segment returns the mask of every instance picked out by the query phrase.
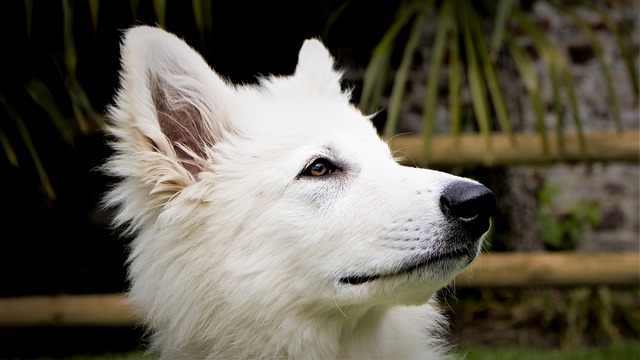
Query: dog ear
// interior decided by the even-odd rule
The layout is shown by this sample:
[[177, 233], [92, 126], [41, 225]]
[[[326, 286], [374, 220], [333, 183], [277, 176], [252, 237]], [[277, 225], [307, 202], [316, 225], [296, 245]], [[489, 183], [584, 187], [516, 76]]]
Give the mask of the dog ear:
[[199, 54], [177, 37], [160, 29], [142, 26], [127, 30], [122, 47], [122, 61], [121, 88], [116, 98], [116, 104], [111, 110], [111, 133], [117, 138], [116, 149], [120, 158], [129, 161], [125, 172], [122, 165], [119, 172], [143, 178], [157, 187], [160, 183], [169, 182], [175, 185], [193, 182], [202, 170], [208, 158], [208, 149], [228, 132], [232, 131], [225, 107], [226, 100], [235, 90], [213, 72]]
[[304, 41], [298, 56], [298, 63], [295, 70], [294, 77], [301, 79], [305, 84], [315, 91], [331, 96], [343, 96], [340, 83], [342, 74], [334, 69], [334, 59], [324, 45], [318, 39], [309, 39]]

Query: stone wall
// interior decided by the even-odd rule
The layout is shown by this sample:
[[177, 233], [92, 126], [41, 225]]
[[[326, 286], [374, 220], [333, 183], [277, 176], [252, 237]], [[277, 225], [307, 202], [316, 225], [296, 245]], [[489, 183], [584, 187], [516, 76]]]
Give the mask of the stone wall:
[[[577, 244], [578, 248], [585, 251], [638, 251], [640, 243], [640, 167], [636, 164], [611, 163], [613, 164], [595, 164], [559, 165], [540, 168], [544, 183], [555, 190], [552, 207], [558, 218], [565, 217], [579, 209], [595, 205], [600, 214], [600, 220], [593, 228], [587, 229]], [[615, 127], [612, 121], [612, 113], [606, 102], [606, 85], [590, 45], [581, 32], [566, 18], [557, 14], [553, 9], [542, 4], [533, 8], [534, 13], [541, 19], [546, 19], [548, 23], [548, 34], [556, 43], [566, 48], [571, 62], [571, 72], [574, 77], [579, 99], [579, 107], [586, 131], [614, 131]], [[623, 129], [638, 129], [640, 117], [638, 99], [633, 93], [626, 70], [613, 34], [606, 29], [600, 17], [592, 12], [579, 11], [580, 16], [587, 20], [602, 45], [605, 61], [608, 66], [614, 84]], [[638, 53], [638, 7], [629, 6], [624, 11], [631, 22], [631, 33], [634, 34], [636, 61]], [[623, 21], [622, 14], [615, 12], [609, 14], [618, 21]], [[531, 115], [529, 110], [527, 123], [531, 124]], [[553, 126], [553, 117], [547, 122]]]

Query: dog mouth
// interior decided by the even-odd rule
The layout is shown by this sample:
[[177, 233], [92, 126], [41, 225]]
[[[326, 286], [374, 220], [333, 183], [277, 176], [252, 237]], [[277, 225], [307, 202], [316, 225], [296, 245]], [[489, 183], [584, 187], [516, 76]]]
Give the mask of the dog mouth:
[[348, 285], [359, 285], [377, 280], [381, 278], [387, 278], [405, 275], [415, 272], [428, 266], [431, 266], [440, 263], [441, 272], [449, 272], [441, 270], [451, 267], [445, 262], [457, 262], [461, 260], [465, 261], [464, 267], [465, 266], [471, 263], [475, 257], [469, 249], [456, 249], [458, 250], [437, 254], [432, 254], [416, 258], [407, 262], [399, 268], [387, 273], [356, 275], [350, 275], [339, 279], [340, 283]]

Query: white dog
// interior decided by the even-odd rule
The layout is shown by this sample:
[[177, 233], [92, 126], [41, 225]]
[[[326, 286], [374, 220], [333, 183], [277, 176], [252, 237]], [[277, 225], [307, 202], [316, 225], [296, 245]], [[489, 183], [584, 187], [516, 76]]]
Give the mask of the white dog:
[[318, 40], [304, 41], [293, 76], [262, 78], [259, 86], [233, 86], [214, 73], [195, 51], [175, 36], [156, 28], [139, 27], [128, 30], [123, 42], [121, 88], [109, 113], [115, 154], [104, 168], [122, 179], [106, 198], [107, 204], [118, 207], [115, 223], [135, 235], [130, 251], [130, 299], [148, 326], [152, 348], [166, 358], [192, 359], [267, 358], [324, 359], [342, 358], [427, 359], [447, 357], [438, 336], [443, 319], [430, 300], [437, 290], [446, 285], [478, 255], [496, 199], [488, 189], [476, 182], [435, 171], [404, 167], [395, 162], [387, 145], [378, 137], [368, 118], [350, 104], [350, 93], [342, 90], [332, 56]]

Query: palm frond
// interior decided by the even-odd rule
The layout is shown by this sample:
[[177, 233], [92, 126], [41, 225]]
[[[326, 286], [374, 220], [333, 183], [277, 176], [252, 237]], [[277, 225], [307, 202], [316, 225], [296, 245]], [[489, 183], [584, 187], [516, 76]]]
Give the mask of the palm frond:
[[491, 59], [496, 59], [501, 46], [502, 46], [503, 42], [504, 31], [506, 27], [507, 23], [513, 4], [513, 0], [500, 0], [497, 6], [497, 12], [495, 18], [494, 29], [491, 38], [490, 55]]
[[92, 25], [94, 33], [95, 34], [97, 30], [99, 14], [100, 0], [89, 0], [89, 5], [91, 20]]
[[621, 15], [623, 21], [616, 21], [605, 11], [588, 2], [581, 4], [599, 15], [610, 31], [612, 31], [629, 76], [628, 77], [632, 88], [636, 97], [640, 96], [640, 77], [638, 73], [638, 63], [635, 54], [635, 47], [633, 39], [635, 33], [629, 29], [629, 24], [633, 21], [628, 17], [632, 16], [629, 12], [622, 9], [622, 2], [616, 1], [612, 1], [613, 8]]
[[[567, 58], [562, 51], [555, 45], [551, 41], [538, 26], [534, 25], [532, 21], [523, 13], [519, 10], [514, 8], [513, 15], [513, 19], [532, 41], [534, 46], [539, 54], [543, 63], [544, 63], [548, 73], [552, 79], [552, 85], [558, 85], [555, 87], [559, 92], [561, 89], [565, 91], [569, 101], [573, 119], [578, 137], [579, 137], [582, 151], [586, 155], [586, 144], [584, 141], [584, 136], [581, 116], [577, 104], [575, 85], [569, 71]], [[545, 153], [548, 153], [548, 142], [546, 132], [546, 123], [538, 121], [537, 125], [544, 146], [546, 146]], [[557, 124], [563, 126], [562, 119]], [[557, 84], [554, 79], [557, 78]]]
[[32, 0], [25, 0], [25, 8], [26, 26], [26, 30], [27, 38], [30, 38], [31, 34], [33, 15], [33, 9], [34, 1]]
[[437, 18], [436, 31], [436, 36], [432, 50], [429, 66], [425, 95], [423, 117], [423, 129], [422, 133], [425, 146], [425, 151], [428, 158], [433, 133], [438, 95], [438, 89], [440, 81], [440, 74], [442, 73], [443, 61], [447, 43], [446, 42], [447, 36], [453, 22], [453, 18], [452, 6], [448, 3], [444, 3], [439, 10]]
[[508, 135], [512, 142], [515, 142], [502, 91], [499, 82], [496, 67], [489, 55], [489, 49], [486, 44], [480, 21], [480, 20], [470, 8], [469, 10], [469, 17], [470, 25], [474, 39], [475, 49], [477, 52], [481, 67], [481, 72], [484, 76], [487, 86], [494, 112], [502, 130]]
[[[462, 89], [466, 87], [470, 92], [472, 115], [484, 140], [488, 155], [491, 151], [491, 135], [495, 124], [515, 142], [515, 139], [495, 61], [501, 48], [507, 46], [524, 84], [544, 153], [550, 155], [547, 117], [550, 113], [556, 117], [555, 128], [560, 158], [564, 152], [563, 135], [566, 129], [565, 116], [570, 115], [585, 159], [587, 153], [582, 118], [578, 104], [577, 92], [566, 55], [516, 2], [505, 0], [478, 3], [468, 0], [452, 2], [434, 2], [421, 0], [403, 1], [396, 14], [395, 19], [374, 51], [365, 73], [360, 105], [366, 111], [374, 111], [380, 102], [390, 70], [390, 58], [399, 33], [414, 18], [401, 62], [396, 72], [389, 101], [387, 122], [383, 134], [389, 139], [397, 129], [412, 56], [419, 33], [416, 27], [422, 20], [419, 10], [433, 6], [438, 13], [433, 46], [427, 69], [428, 75], [423, 114], [423, 138], [427, 151], [433, 133], [440, 75], [447, 72], [449, 81], [449, 120], [454, 138], [458, 138], [462, 130]], [[548, 0], [554, 9], [574, 22], [594, 50], [600, 71], [605, 79], [608, 105], [618, 130], [622, 128], [615, 87], [605, 60], [603, 49], [594, 32], [577, 13], [556, 0]], [[638, 94], [638, 78], [633, 43], [609, 14], [599, 11], [602, 19], [613, 32], [625, 62], [633, 90]], [[530, 40], [540, 60], [518, 48], [513, 29], [519, 29], [522, 37]], [[487, 36], [482, 26], [488, 18], [493, 24], [491, 36]], [[596, 5], [581, 3], [576, 5], [596, 10]], [[541, 81], [546, 72], [549, 83], [543, 85]], [[542, 65], [542, 70], [537, 69], [537, 61]], [[549, 95], [545, 94], [544, 88], [549, 89]]]
[[200, 40], [204, 43], [206, 36], [212, 32], [213, 26], [213, 11], [212, 0], [192, 0], [192, 5], [196, 26], [200, 35]]
[[425, 18], [433, 6], [434, 1], [429, 1], [423, 5], [422, 9], [416, 16], [408, 39], [404, 51], [401, 63], [397, 70], [394, 80], [389, 102], [387, 120], [384, 131], [384, 135], [387, 139], [393, 136], [396, 128], [407, 83], [413, 58], [412, 56], [416, 49], [421, 35], [422, 35]]
[[347, 1], [343, 1], [339, 7], [330, 14], [325, 24], [321, 33], [321, 38], [326, 39], [334, 25], [337, 20], [343, 13], [355, 0], [349, 0]]
[[4, 153], [7, 160], [12, 166], [17, 167], [19, 166], [19, 162], [17, 158], [16, 154], [11, 143], [6, 135], [0, 127], [0, 144], [2, 147]]
[[607, 93], [607, 100], [609, 109], [613, 112], [613, 119], [618, 131], [622, 131], [622, 125], [619, 108], [617, 101], [617, 96], [614, 87], [613, 87], [608, 65], [605, 63], [602, 47], [600, 43], [591, 29], [585, 21], [574, 13], [570, 11], [564, 6], [554, 1], [549, 1], [550, 4], [561, 13], [572, 19], [572, 20], [579, 28], [589, 42], [594, 51], [601, 73], [604, 79]]
[[35, 103], [44, 109], [62, 136], [69, 145], [73, 144], [75, 131], [72, 127], [70, 123], [62, 114], [57, 103], [48, 87], [41, 81], [33, 78], [25, 87], [25, 89]]
[[72, 79], [75, 79], [77, 64], [77, 51], [75, 46], [73, 26], [74, 9], [70, 0], [62, 0], [63, 14], [63, 54], [65, 67], [67, 72]]
[[[462, 108], [461, 95], [463, 79], [463, 68], [460, 55], [459, 40], [459, 29], [457, 21], [452, 21], [451, 24], [450, 50], [449, 54], [450, 58], [449, 69], [449, 119], [450, 121], [455, 145], [459, 145], [459, 141], [461, 133], [461, 113]], [[429, 151], [428, 147], [425, 148]]]
[[545, 107], [542, 98], [542, 88], [540, 84], [539, 76], [536, 71], [533, 59], [526, 53], [511, 34], [505, 34], [505, 41], [511, 53], [523, 84], [529, 96], [535, 121], [539, 131], [542, 135], [542, 146], [545, 156], [549, 156], [549, 148], [544, 121], [544, 115]]
[[[24, 122], [19, 115], [3, 96], [0, 96], [0, 103], [5, 110], [10, 120], [15, 124], [26, 147], [29, 153], [34, 166], [44, 190], [50, 199], [53, 199], [57, 196], [50, 182], [47, 172], [42, 164], [42, 163], [34, 145], [31, 137]], [[15, 154], [13, 154], [14, 161], [17, 165], [17, 159], [15, 159]]]
[[477, 53], [474, 44], [474, 40], [472, 24], [474, 14], [469, 3], [466, 7], [461, 8], [459, 12], [462, 26], [462, 32], [467, 64], [467, 72], [468, 82], [471, 94], [471, 100], [479, 130], [484, 139], [486, 149], [488, 157], [491, 150], [491, 131], [489, 115], [489, 105], [487, 97], [485, 81], [481, 72]]
[[153, 0], [153, 7], [155, 15], [159, 25], [162, 27], [166, 27], [166, 4], [167, 6], [166, 0]]
[[134, 20], [138, 18], [138, 12], [139, 4], [139, 0], [129, 0], [130, 9]]
[[374, 49], [372, 53], [371, 59], [365, 71], [363, 82], [363, 88], [359, 105], [366, 112], [370, 113], [376, 111], [381, 99], [384, 88], [389, 72], [391, 54], [393, 50], [396, 37], [400, 32], [409, 22], [419, 8], [419, 3], [414, 2], [408, 4], [404, 3], [398, 11], [395, 19], [379, 43]]

